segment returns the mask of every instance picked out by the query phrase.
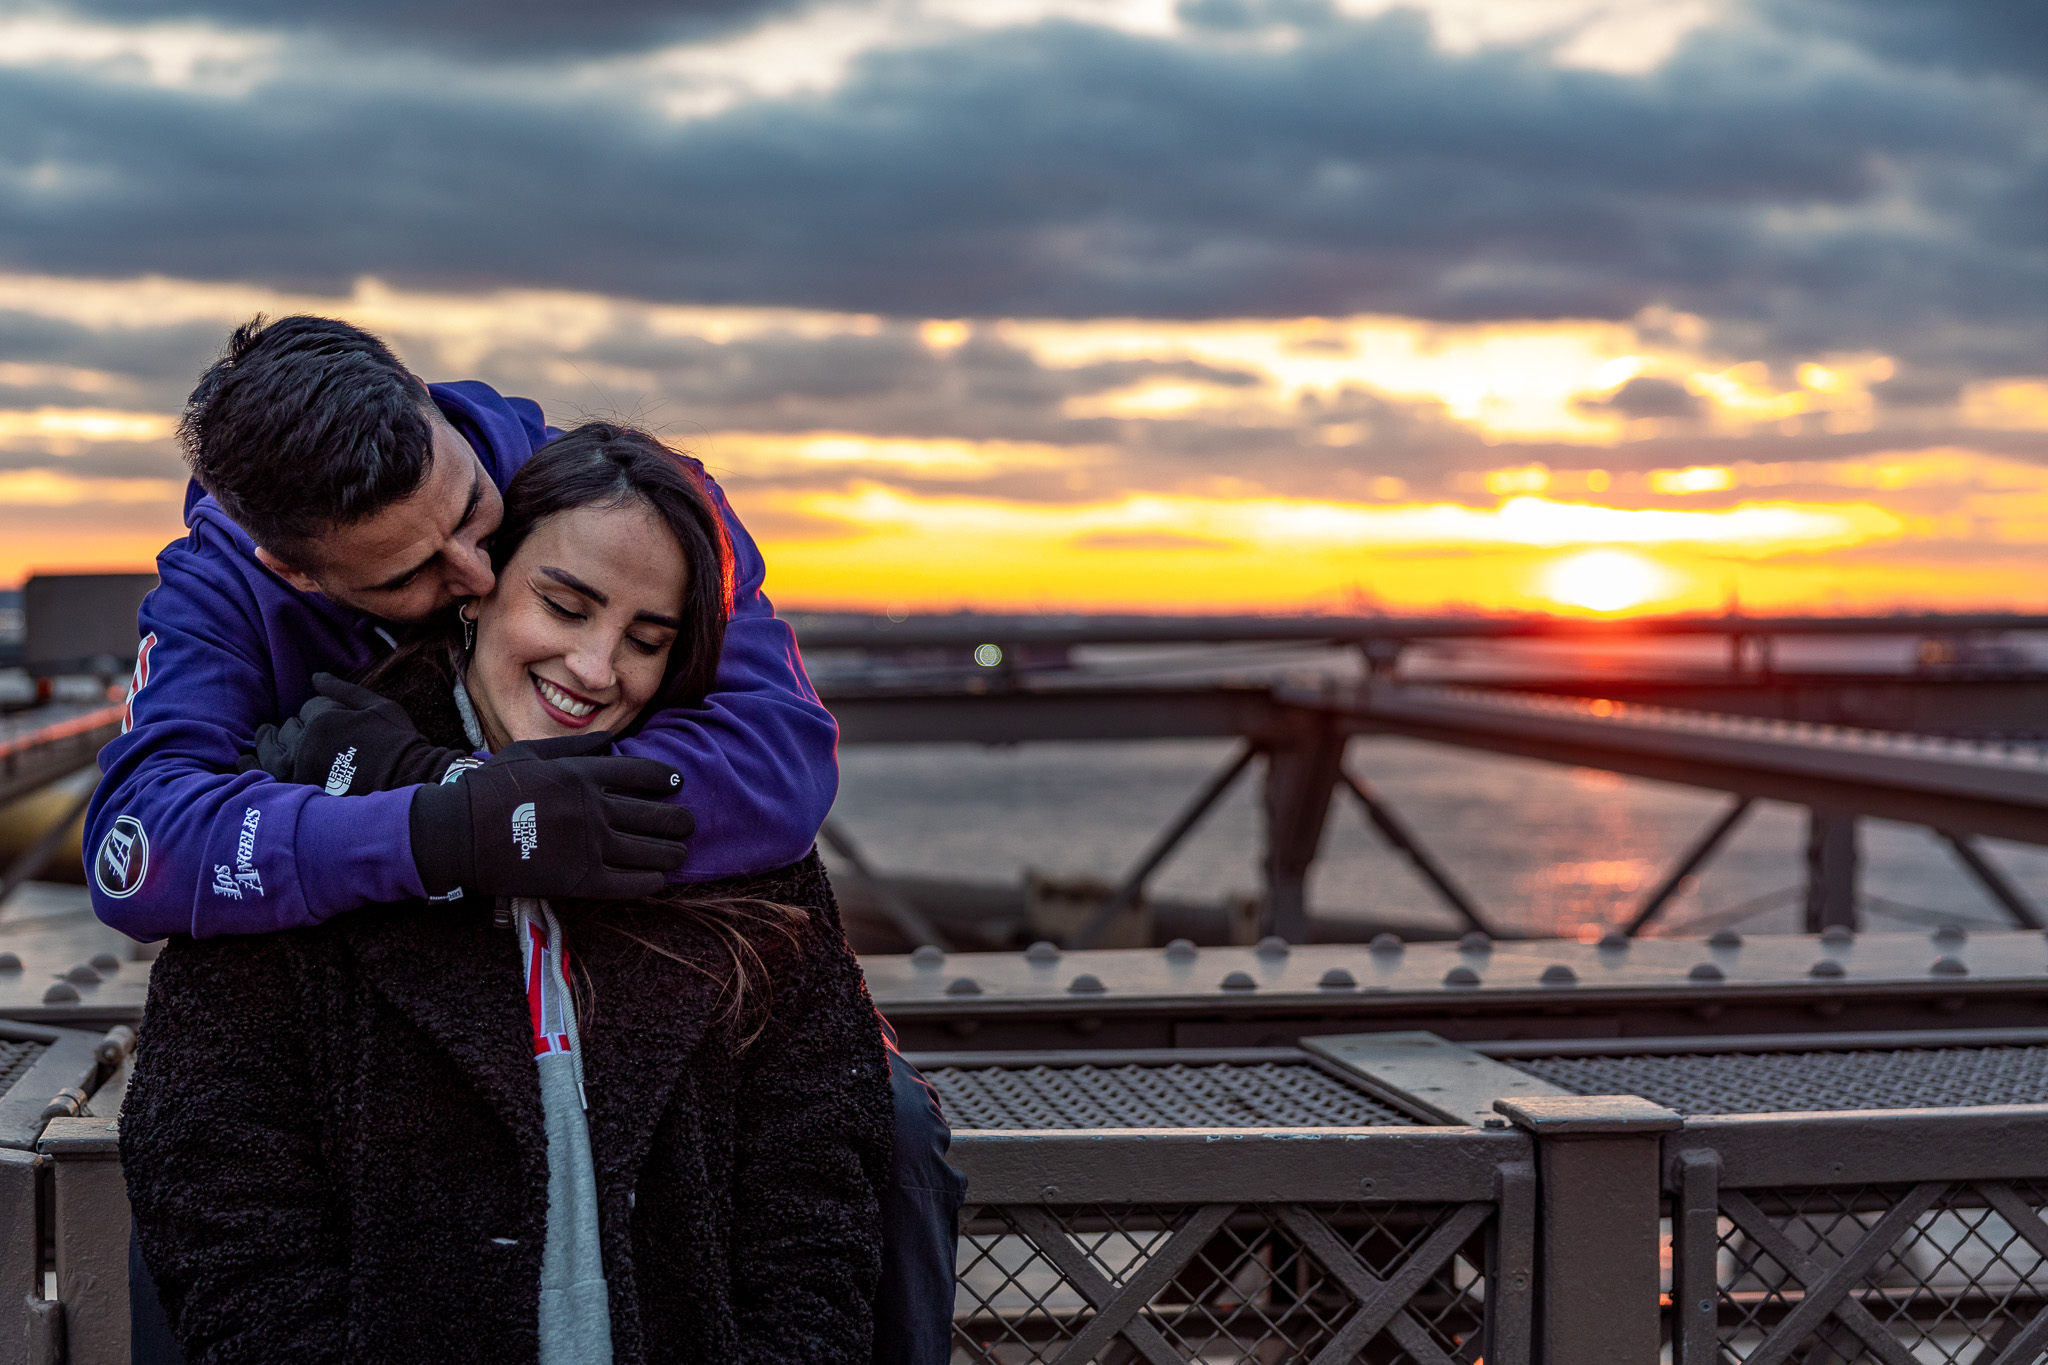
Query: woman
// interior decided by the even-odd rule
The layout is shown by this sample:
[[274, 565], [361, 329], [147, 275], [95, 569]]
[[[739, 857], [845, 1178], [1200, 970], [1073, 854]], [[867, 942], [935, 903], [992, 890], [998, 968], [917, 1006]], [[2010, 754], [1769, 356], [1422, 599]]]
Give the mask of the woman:
[[[816, 857], [762, 878], [670, 891], [639, 903], [419, 902], [348, 914], [317, 928], [245, 939], [175, 940], [158, 959], [122, 1129], [123, 1157], [142, 1248], [189, 1362], [378, 1361], [576, 1362], [866, 1360], [879, 1255], [878, 1192], [889, 1163], [890, 1091], [879, 1030]], [[597, 748], [653, 710], [701, 700], [716, 664], [730, 589], [720, 522], [683, 463], [644, 433], [591, 423], [538, 452], [507, 489], [505, 521], [494, 543], [498, 587], [460, 627], [400, 649], [368, 679], [404, 710], [329, 681], [323, 690], [389, 720], [389, 742], [349, 751], [388, 786], [438, 778], [454, 798], [473, 748], [519, 762], [537, 741]], [[316, 705], [258, 748], [280, 777], [329, 771]]]

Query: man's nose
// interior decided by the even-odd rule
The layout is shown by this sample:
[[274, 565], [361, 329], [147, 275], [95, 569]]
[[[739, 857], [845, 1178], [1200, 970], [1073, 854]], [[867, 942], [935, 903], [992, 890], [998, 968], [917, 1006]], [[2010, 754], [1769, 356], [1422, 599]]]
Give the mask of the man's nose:
[[468, 553], [449, 557], [450, 570], [447, 585], [452, 594], [459, 598], [486, 596], [492, 591], [495, 581], [488, 554], [480, 545]]

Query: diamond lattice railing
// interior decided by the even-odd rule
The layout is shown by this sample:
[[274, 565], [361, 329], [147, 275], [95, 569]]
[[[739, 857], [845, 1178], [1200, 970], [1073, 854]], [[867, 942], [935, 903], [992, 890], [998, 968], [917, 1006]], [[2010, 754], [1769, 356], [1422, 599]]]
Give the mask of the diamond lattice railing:
[[1042, 1361], [1235, 1362], [1396, 1365], [1468, 1365], [1483, 1354], [1490, 1205], [1211, 1205], [1199, 1206], [986, 1207], [970, 1211], [960, 1246], [954, 1361], [1003, 1365]]
[[1789, 1360], [1815, 1365], [1870, 1360], [1905, 1365], [2032, 1365], [2048, 1353], [2048, 1187], [2032, 1182], [1979, 1182], [1723, 1193], [1718, 1280], [1721, 1299], [1720, 1345], [1725, 1359], [1763, 1365]]

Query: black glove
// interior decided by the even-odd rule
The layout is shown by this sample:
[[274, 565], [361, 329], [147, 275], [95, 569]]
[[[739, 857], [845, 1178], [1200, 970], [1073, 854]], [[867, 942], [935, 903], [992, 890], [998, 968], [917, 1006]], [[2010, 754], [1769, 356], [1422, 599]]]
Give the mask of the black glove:
[[663, 799], [680, 789], [681, 775], [658, 760], [609, 755], [610, 732], [511, 744], [483, 765], [462, 771], [453, 782], [419, 788], [409, 809], [413, 856], [428, 895], [440, 898], [457, 889], [471, 895], [637, 899], [656, 894], [685, 859], [684, 841], [695, 831], [692, 813]]
[[282, 781], [322, 787], [328, 796], [359, 794], [440, 781], [452, 761], [469, 756], [461, 751], [432, 745], [422, 737], [402, 707], [372, 691], [322, 672], [312, 678], [316, 695], [282, 726], [264, 725], [257, 730], [255, 764]]

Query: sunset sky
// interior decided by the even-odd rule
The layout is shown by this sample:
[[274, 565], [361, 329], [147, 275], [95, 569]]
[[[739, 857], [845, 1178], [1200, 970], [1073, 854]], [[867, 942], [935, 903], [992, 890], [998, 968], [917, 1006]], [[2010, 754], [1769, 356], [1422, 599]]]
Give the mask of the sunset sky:
[[0, 1], [0, 587], [39, 569], [142, 566], [178, 531], [183, 476], [172, 435], [182, 397], [234, 325], [259, 311], [338, 314], [384, 334], [427, 379], [479, 378], [540, 401], [554, 421], [619, 416], [651, 426], [708, 463], [769, 555], [769, 591], [784, 608], [1219, 611], [2048, 609], [2048, 6], [2005, 0], [1059, 0], [588, 0], [578, 5], [362, 0], [331, 8], [237, 0]]

